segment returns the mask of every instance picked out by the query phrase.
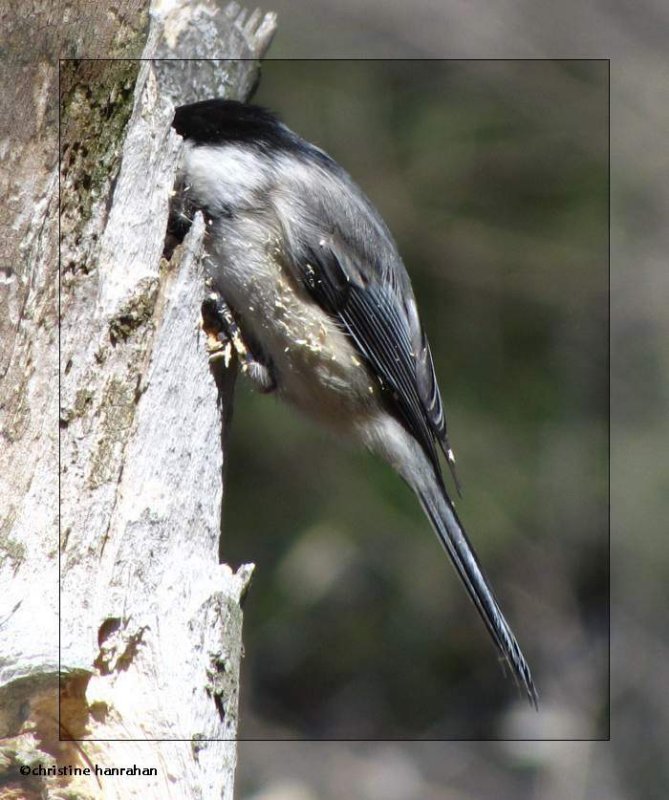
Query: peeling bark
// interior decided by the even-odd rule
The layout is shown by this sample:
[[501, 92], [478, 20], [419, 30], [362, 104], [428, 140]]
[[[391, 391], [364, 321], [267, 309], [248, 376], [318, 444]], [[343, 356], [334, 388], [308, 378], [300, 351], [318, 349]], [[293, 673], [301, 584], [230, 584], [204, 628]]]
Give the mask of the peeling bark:
[[[2, 415], [0, 558], [0, 737], [0, 788], [17, 796], [120, 797], [232, 797], [243, 598], [251, 575], [250, 565], [233, 572], [218, 560], [221, 518], [224, 418], [230, 407], [235, 371], [209, 366], [198, 314], [206, 280], [202, 259], [203, 222], [200, 216], [168, 262], [163, 256], [168, 207], [181, 142], [170, 127], [174, 105], [217, 95], [247, 97], [257, 79], [257, 59], [268, 46], [275, 26], [274, 15], [247, 14], [234, 3], [222, 10], [205, 0], [197, 3], [154, 3], [149, 31], [143, 2], [120, 3], [112, 15], [91, 14], [90, 4], [46, 5], [32, 21], [61, 23], [33, 42], [35, 51], [24, 70], [3, 62], [3, 100], [24, 129], [2, 129], [3, 173], [0, 186], [7, 235], [0, 237], [0, 335], [0, 411]], [[20, 765], [157, 767], [154, 777], [20, 776]], [[62, 61], [60, 75], [60, 171], [56, 106], [57, 56], [123, 56], [125, 61]], [[60, 597], [58, 590], [58, 429], [60, 425]], [[18, 16], [2, 26], [16, 39], [27, 32]], [[58, 412], [57, 322], [59, 300], [61, 398]], [[219, 59], [212, 62], [153, 60], [187, 56]], [[60, 193], [60, 297], [58, 293], [58, 189]]]

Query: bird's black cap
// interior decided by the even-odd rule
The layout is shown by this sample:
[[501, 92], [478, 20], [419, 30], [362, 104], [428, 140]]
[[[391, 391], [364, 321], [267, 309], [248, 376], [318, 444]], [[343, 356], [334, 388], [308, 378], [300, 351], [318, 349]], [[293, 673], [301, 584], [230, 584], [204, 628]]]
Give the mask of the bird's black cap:
[[294, 148], [299, 140], [278, 118], [274, 113], [262, 107], [224, 99], [212, 99], [178, 107], [175, 112], [172, 127], [184, 138], [198, 144], [222, 144], [226, 142], [236, 142], [276, 148]]

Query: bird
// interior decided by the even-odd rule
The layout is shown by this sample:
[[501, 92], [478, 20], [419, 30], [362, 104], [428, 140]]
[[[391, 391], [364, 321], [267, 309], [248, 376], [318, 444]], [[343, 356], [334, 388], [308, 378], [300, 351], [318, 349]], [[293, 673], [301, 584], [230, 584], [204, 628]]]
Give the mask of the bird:
[[215, 98], [176, 107], [171, 127], [184, 139], [178, 181], [181, 204], [177, 217], [183, 222], [200, 210], [206, 221], [207, 268], [212, 292], [203, 306], [216, 316], [241, 357], [242, 367], [261, 391], [272, 392], [337, 434], [355, 440], [387, 462], [412, 489], [483, 622], [504, 664], [530, 703], [538, 709], [538, 694], [527, 662], [491, 588], [446, 487], [439, 458], [445, 458], [459, 492], [453, 452], [448, 439], [444, 409], [428, 340], [422, 325], [410, 279], [394, 239], [377, 209], [341, 165], [324, 151], [293, 132], [272, 110], [231, 99]]

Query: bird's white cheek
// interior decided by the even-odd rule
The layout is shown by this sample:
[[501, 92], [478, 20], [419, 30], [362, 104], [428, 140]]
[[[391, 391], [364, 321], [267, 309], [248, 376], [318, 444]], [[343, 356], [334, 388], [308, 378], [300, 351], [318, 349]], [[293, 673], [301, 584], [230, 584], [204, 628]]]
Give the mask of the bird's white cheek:
[[184, 151], [184, 168], [190, 193], [198, 204], [208, 208], [212, 214], [230, 207], [239, 208], [253, 203], [259, 192], [263, 192], [267, 184], [267, 167], [259, 155], [250, 148], [243, 148], [236, 145], [209, 146], [205, 145], [196, 146], [187, 141]]

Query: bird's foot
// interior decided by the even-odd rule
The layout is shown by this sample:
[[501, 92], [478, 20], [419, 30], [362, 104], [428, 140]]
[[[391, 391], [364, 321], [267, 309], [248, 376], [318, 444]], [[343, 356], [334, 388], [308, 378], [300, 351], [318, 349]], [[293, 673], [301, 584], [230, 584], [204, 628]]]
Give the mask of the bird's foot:
[[207, 347], [210, 362], [223, 359], [226, 367], [230, 364], [234, 352], [239, 357], [242, 372], [247, 375], [258, 390], [264, 393], [270, 393], [276, 389], [276, 382], [269, 367], [262, 363], [255, 357], [246, 344], [231, 309], [219, 294], [212, 292], [203, 302], [201, 307], [202, 327], [207, 337]]

